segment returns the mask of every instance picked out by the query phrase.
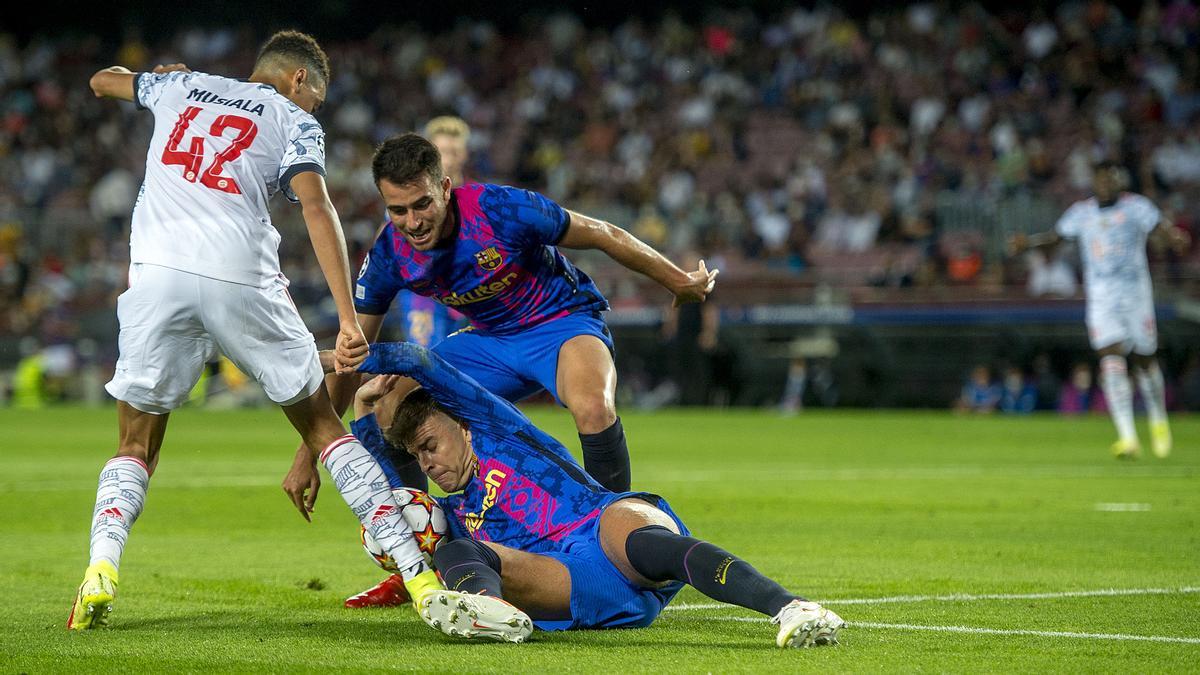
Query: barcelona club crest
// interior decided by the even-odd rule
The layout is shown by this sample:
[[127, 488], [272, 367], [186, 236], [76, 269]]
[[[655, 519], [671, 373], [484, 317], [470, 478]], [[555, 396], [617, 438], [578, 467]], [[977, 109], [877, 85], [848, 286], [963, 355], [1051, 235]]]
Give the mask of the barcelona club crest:
[[478, 265], [487, 271], [493, 271], [499, 268], [504, 262], [502, 257], [495, 247], [489, 247], [474, 254]]

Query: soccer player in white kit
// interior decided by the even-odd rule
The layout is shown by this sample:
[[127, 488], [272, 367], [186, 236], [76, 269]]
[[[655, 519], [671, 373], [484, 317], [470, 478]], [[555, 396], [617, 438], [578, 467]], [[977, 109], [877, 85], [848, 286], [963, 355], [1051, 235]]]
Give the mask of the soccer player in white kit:
[[1013, 238], [1013, 249], [1018, 253], [1032, 247], [1053, 247], [1066, 240], [1078, 241], [1084, 268], [1087, 324], [1090, 342], [1100, 357], [1101, 381], [1118, 437], [1111, 450], [1117, 458], [1134, 459], [1141, 453], [1133, 419], [1132, 401], [1133, 393], [1126, 361], [1131, 361], [1149, 416], [1153, 454], [1164, 459], [1171, 451], [1172, 439], [1166, 412], [1163, 377], [1156, 359], [1157, 333], [1151, 283], [1146, 254], [1147, 239], [1152, 235], [1167, 238], [1174, 247], [1187, 246], [1187, 236], [1162, 220], [1160, 210], [1143, 195], [1119, 192], [1125, 176], [1119, 166], [1107, 161], [1096, 166], [1093, 178], [1094, 197], [1074, 203], [1062, 214], [1053, 231]]
[[[156, 466], [170, 411], [182, 405], [205, 364], [218, 350], [261, 384], [268, 397], [280, 405], [309, 448], [317, 448], [340, 493], [362, 523], [399, 564], [410, 593], [416, 595], [441, 586], [416, 545], [376, 461], [345, 428], [330, 404], [314, 340], [290, 299], [278, 259], [279, 234], [271, 224], [267, 199], [277, 191], [300, 204], [314, 249], [338, 309], [340, 328], [335, 350], [337, 370], [349, 373], [367, 356], [367, 346], [353, 309], [346, 249], [339, 219], [325, 189], [324, 132], [311, 113], [323, 102], [329, 80], [329, 60], [314, 39], [300, 32], [277, 32], [262, 48], [248, 81], [192, 72], [180, 63], [139, 74], [117, 66], [97, 72], [90, 81], [95, 95], [131, 101], [154, 114], [155, 127], [148, 151], [145, 179], [132, 216], [130, 287], [118, 300], [120, 358], [107, 389], [118, 400], [119, 448], [101, 471], [91, 529], [90, 561], [73, 606], [68, 628], [85, 629], [107, 624], [117, 587], [119, 562], [130, 529], [142, 509], [150, 476]], [[316, 456], [311, 452], [292, 469], [302, 479], [316, 475]]]

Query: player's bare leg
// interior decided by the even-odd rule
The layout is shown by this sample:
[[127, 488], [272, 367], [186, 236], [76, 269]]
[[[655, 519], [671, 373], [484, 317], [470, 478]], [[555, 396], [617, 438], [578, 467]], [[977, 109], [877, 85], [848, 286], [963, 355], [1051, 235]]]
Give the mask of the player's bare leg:
[[755, 610], [772, 617], [772, 622], [780, 626], [775, 640], [778, 647], [804, 647], [837, 643], [837, 633], [846, 624], [838, 615], [816, 603], [794, 595], [741, 559], [708, 542], [680, 534], [678, 527], [666, 513], [640, 498], [630, 498], [611, 504], [600, 518], [600, 541], [607, 557], [632, 583], [653, 588], [671, 581], [687, 583], [711, 598]]
[[578, 335], [564, 343], [559, 351], [556, 385], [559, 396], [574, 418], [581, 442], [585, 469], [601, 485], [614, 492], [624, 492], [630, 490], [631, 478], [629, 453], [624, 431], [615, 409], [616, 369], [610, 352], [602, 341], [591, 335]]
[[346, 430], [341, 420], [334, 412], [326, 389], [323, 384], [312, 395], [294, 404], [282, 407], [285, 414], [303, 440], [310, 448], [323, 449], [336, 440], [346, 435]]
[[1170, 454], [1172, 447], [1172, 438], [1166, 410], [1164, 379], [1157, 360], [1153, 354], [1145, 355], [1135, 353], [1130, 356], [1137, 382], [1145, 404], [1151, 433], [1152, 449], [1156, 457], [1165, 458]]
[[452, 637], [479, 638], [518, 643], [526, 640], [532, 631], [531, 615], [540, 619], [557, 620], [570, 618], [570, 577], [565, 565], [554, 559], [490, 543], [463, 538], [444, 543], [435, 554], [435, 563], [446, 585], [446, 590], [430, 592], [417, 606], [418, 613], [427, 625]]
[[386, 476], [375, 459], [355, 437], [349, 434], [334, 410], [323, 382], [312, 395], [282, 408], [309, 448], [321, 448], [310, 469], [312, 495], [292, 495], [298, 509], [307, 517], [319, 482], [316, 478], [316, 459], [325, 466], [340, 494], [375, 540], [396, 561], [406, 585], [436, 581], [433, 571], [428, 569], [387, 483]]
[[1136, 459], [1140, 454], [1140, 444], [1137, 437], [1133, 419], [1132, 386], [1130, 381], [1124, 345], [1119, 343], [1097, 350], [1100, 357], [1100, 379], [1110, 414], [1118, 433], [1118, 439], [1110, 449], [1117, 459]]
[[169, 415], [143, 412], [122, 401], [118, 403], [119, 445], [117, 453], [101, 470], [92, 522], [89, 566], [77, 593], [67, 626], [75, 631], [107, 625], [115, 597], [120, 559], [131, 528], [143, 508], [149, 478], [156, 466]]

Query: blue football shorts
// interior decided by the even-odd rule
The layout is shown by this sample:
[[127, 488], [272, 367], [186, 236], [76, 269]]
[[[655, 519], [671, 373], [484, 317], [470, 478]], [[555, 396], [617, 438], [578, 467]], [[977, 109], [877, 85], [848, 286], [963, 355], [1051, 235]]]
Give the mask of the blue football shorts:
[[512, 334], [492, 335], [469, 328], [458, 331], [435, 345], [432, 349], [449, 363], [473, 378], [487, 390], [504, 399], [516, 402], [546, 389], [561, 403], [556, 384], [559, 351], [564, 343], [578, 335], [592, 335], [601, 340], [612, 354], [615, 350], [611, 335], [599, 312], [577, 312]]
[[[534, 620], [537, 629], [550, 631], [574, 629], [632, 628], [649, 626], [685, 584], [681, 582], [672, 582], [660, 588], [644, 588], [631, 583], [610, 561], [599, 543], [599, 516], [589, 526], [570, 535], [563, 551], [542, 553], [563, 563], [569, 571], [571, 582], [571, 619], [552, 621]], [[621, 493], [620, 498], [635, 497], [643, 499], [656, 506], [672, 518], [683, 535], [690, 535], [689, 531], [665, 500], [657, 495], [641, 492]]]

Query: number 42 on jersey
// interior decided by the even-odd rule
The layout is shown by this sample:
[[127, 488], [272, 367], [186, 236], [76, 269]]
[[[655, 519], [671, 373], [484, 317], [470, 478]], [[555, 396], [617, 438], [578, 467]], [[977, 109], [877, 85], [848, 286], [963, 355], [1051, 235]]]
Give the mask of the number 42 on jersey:
[[181, 113], [170, 134], [161, 158], [164, 165], [182, 165], [183, 177], [190, 182], [199, 182], [210, 189], [235, 194], [243, 193], [234, 179], [221, 173], [225, 164], [238, 158], [253, 142], [257, 134], [257, 125], [248, 118], [225, 114], [218, 116], [208, 131], [211, 136], [221, 138], [229, 128], [237, 132], [230, 145], [216, 156], [207, 169], [200, 171], [204, 158], [205, 139], [201, 136], [193, 137], [187, 149], [179, 148], [192, 122], [202, 110], [196, 106], [190, 106]]

